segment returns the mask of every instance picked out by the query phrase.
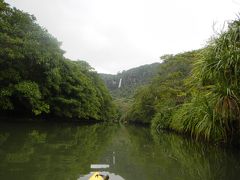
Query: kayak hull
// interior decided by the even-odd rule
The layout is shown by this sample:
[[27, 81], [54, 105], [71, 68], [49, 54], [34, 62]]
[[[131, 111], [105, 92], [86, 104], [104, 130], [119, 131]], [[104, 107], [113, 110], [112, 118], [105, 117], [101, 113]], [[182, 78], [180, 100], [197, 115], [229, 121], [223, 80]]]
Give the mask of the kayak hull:
[[95, 172], [89, 179], [90, 180], [104, 180], [104, 179], [100, 174], [99, 172]]

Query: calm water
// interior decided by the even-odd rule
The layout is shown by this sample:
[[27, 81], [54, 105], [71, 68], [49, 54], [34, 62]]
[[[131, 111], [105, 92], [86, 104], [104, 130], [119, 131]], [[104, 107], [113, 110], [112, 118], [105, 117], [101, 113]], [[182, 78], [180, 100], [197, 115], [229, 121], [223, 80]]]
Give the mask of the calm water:
[[[89, 125], [80, 125], [64, 123], [63, 124], [43, 123], [0, 123], [0, 180], [10, 179], [39, 180], [48, 179], [52, 180], [79, 179], [88, 179], [92, 172], [97, 171], [110, 175], [110, 179], [123, 180], [121, 179], [134, 180], [196, 180], [194, 179], [208, 180], [239, 179], [240, 175], [240, 153], [236, 150], [228, 150], [197, 143], [172, 134], [151, 132], [148, 128], [129, 126], [103, 124]], [[104, 164], [110, 167], [103, 169], [94, 169], [95, 165], [100, 166]]]

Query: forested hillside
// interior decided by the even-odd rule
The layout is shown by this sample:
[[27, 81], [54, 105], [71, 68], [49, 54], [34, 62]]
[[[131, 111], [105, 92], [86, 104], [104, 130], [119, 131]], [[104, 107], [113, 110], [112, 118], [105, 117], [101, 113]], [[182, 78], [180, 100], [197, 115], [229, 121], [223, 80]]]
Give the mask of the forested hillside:
[[158, 69], [160, 63], [152, 63], [154, 64], [145, 65], [130, 69], [122, 72], [115, 75], [109, 74], [100, 74], [100, 76], [104, 81], [111, 93], [114, 98], [132, 98], [136, 89], [141, 86], [147, 84], [153, 77], [157, 75]]
[[64, 51], [60, 48], [61, 43], [44, 29], [37, 24], [35, 17], [19, 10], [11, 7], [2, 0], [0, 0], [0, 115], [36, 116], [41, 115], [52, 117], [103, 120], [107, 120], [113, 116], [114, 110], [111, 97], [103, 82], [95, 71], [84, 61], [72, 61], [64, 57]]
[[153, 79], [150, 84], [142, 87], [135, 93], [134, 100], [133, 104], [130, 110], [128, 111], [127, 118], [130, 122], [151, 123], [152, 120], [158, 112], [158, 116], [162, 115], [160, 119], [162, 119], [165, 123], [165, 118], [167, 119], [171, 113], [172, 110], [184, 102], [189, 97], [188, 92], [187, 94], [188, 89], [184, 83], [185, 79], [189, 76], [192, 68], [192, 64], [196, 61], [198, 51], [193, 51], [175, 55], [167, 55], [160, 57], [163, 59], [163, 63], [159, 64], [158, 73]]
[[159, 73], [150, 84], [145, 86], [136, 93], [133, 103], [127, 114], [126, 119], [131, 122], [152, 123], [152, 128], [161, 129], [168, 129], [183, 133], [187, 133], [196, 138], [200, 138], [219, 143], [239, 143], [240, 119], [240, 37], [240, 19], [229, 22], [227, 30], [216, 35], [208, 43], [203, 49], [195, 51], [178, 54], [174, 56], [170, 55], [163, 57], [165, 60], [160, 66]]

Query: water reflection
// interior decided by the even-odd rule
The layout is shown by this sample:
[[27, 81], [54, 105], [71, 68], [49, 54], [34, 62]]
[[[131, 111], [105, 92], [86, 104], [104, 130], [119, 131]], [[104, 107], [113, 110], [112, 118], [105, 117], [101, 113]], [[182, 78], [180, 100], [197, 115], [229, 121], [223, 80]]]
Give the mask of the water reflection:
[[[130, 126], [123, 126], [106, 124], [86, 125], [67, 124], [33, 123], [20, 124], [16, 123], [0, 123], [0, 179], [87, 179], [91, 176], [93, 172], [99, 171], [109, 175], [111, 179], [143, 179], [174, 179], [181, 180], [201, 179], [210, 180], [237, 179], [240, 175], [240, 155], [238, 151], [224, 149], [199, 143], [171, 134], [166, 133], [156, 134], [156, 132], [150, 132], [149, 128]], [[94, 166], [95, 165], [109, 165], [104, 167]]]
[[0, 155], [0, 179], [15, 179], [20, 177], [22, 179], [76, 179], [81, 174], [86, 174], [90, 172], [90, 165], [93, 163], [99, 163], [99, 159], [105, 148], [111, 138], [115, 128], [114, 126], [108, 128], [108, 125], [79, 126], [68, 124], [57, 125], [57, 124], [12, 124], [1, 124], [1, 137], [8, 137], [2, 135], [6, 134], [4, 131], [10, 134], [8, 138], [1, 138]]
[[187, 179], [183, 177], [189, 176], [193, 179], [215, 179], [219, 180], [230, 179], [238, 179], [240, 172], [240, 164], [239, 160], [240, 156], [238, 150], [232, 150], [211, 145], [207, 145], [204, 143], [196, 142], [192, 140], [180, 137], [170, 133], [162, 133], [160, 136], [152, 132], [153, 138], [155, 143], [158, 147], [164, 149], [160, 152], [163, 152], [162, 156], [168, 157], [177, 164], [179, 164], [178, 172], [179, 176], [178, 180], [179, 179]]

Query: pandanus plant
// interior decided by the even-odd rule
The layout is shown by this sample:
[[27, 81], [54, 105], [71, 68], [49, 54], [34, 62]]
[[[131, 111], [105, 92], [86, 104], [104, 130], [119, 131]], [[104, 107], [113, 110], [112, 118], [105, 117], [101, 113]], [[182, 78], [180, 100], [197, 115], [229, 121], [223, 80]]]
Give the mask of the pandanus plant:
[[240, 126], [240, 60], [240, 20], [238, 19], [228, 24], [228, 30], [222, 33], [217, 37], [212, 40], [209, 44], [207, 48], [202, 51], [202, 57], [200, 61], [198, 61], [195, 67], [194, 73], [197, 78], [201, 82], [207, 93], [211, 94], [211, 96], [215, 100], [213, 109], [215, 116], [214, 120], [216, 120], [218, 125], [225, 130], [226, 134], [225, 133], [224, 137], [232, 137], [233, 134], [238, 133]]

